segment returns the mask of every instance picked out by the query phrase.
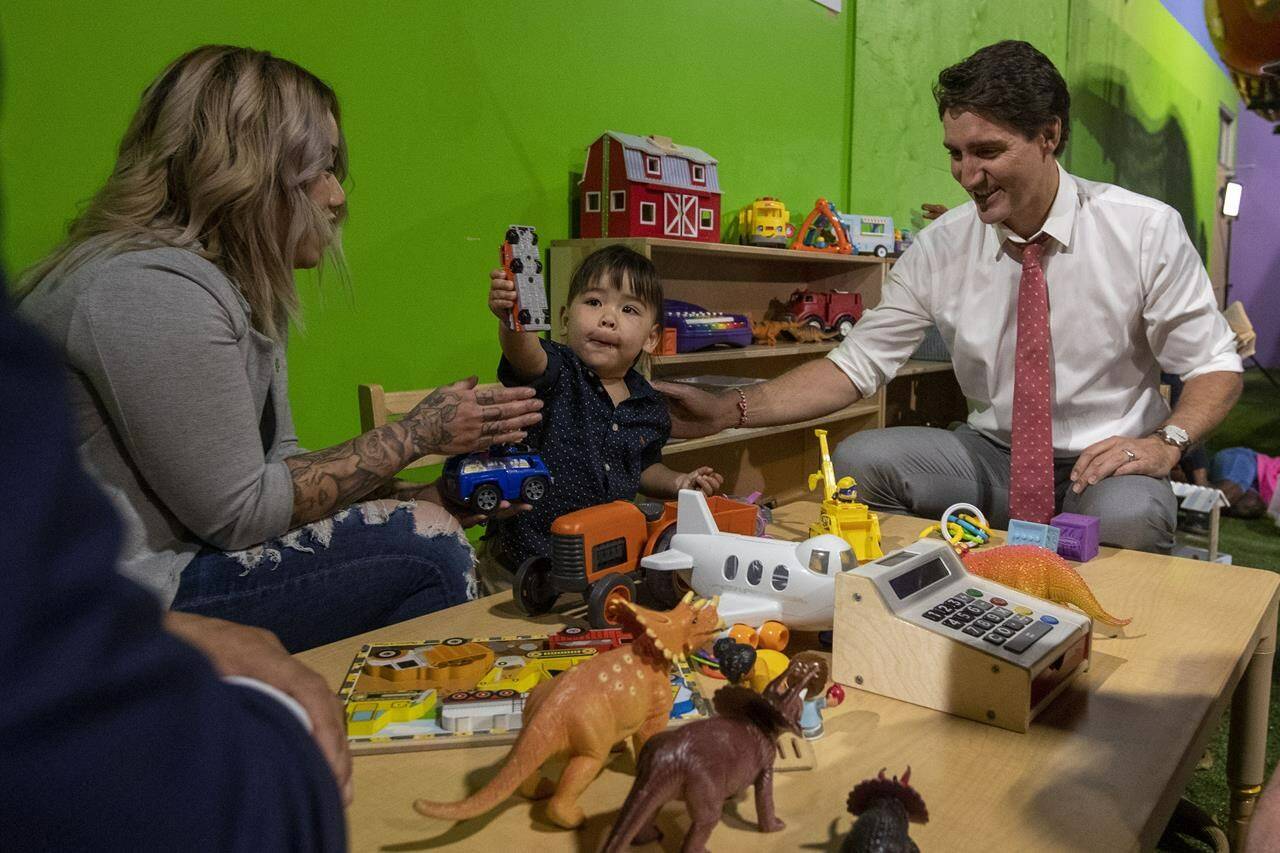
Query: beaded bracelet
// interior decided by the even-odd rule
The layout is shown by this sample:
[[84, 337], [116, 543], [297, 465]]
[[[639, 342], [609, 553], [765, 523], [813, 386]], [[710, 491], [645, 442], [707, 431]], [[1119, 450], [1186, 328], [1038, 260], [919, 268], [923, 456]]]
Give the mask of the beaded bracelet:
[[744, 391], [741, 387], [735, 387], [739, 400], [737, 404], [739, 411], [739, 419], [737, 425], [738, 428], [744, 427], [747, 422], [747, 402]]

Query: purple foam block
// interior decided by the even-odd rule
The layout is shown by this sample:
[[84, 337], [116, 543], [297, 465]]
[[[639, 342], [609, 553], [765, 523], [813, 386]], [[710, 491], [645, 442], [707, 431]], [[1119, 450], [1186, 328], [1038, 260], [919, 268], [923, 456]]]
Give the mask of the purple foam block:
[[1099, 553], [1099, 518], [1071, 513], [1061, 513], [1051, 519], [1050, 524], [1061, 531], [1057, 550], [1059, 555], [1067, 559], [1083, 562], [1090, 560]]

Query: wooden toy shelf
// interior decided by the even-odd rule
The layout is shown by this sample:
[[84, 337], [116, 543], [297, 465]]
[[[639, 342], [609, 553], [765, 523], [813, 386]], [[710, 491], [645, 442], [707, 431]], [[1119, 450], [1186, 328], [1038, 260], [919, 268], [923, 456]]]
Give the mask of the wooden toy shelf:
[[755, 358], [785, 357], [799, 355], [823, 355], [838, 346], [838, 341], [826, 341], [817, 343], [803, 343], [781, 344], [774, 346], [755, 344], [742, 348], [713, 349], [668, 355], [655, 355], [651, 360], [657, 374], [662, 374], [659, 369], [670, 365], [716, 362]]
[[[650, 258], [659, 271], [667, 298], [687, 301], [714, 310], [732, 311], [763, 319], [772, 299], [785, 303], [792, 291], [802, 286], [817, 291], [838, 289], [859, 292], [867, 309], [877, 305], [891, 262], [871, 256], [840, 255], [657, 238], [608, 238], [553, 241], [549, 251], [549, 290], [553, 337], [561, 339], [561, 307], [565, 304], [572, 272], [588, 254], [606, 245], [623, 244]], [[735, 495], [760, 490], [783, 501], [805, 496], [807, 475], [821, 465], [813, 428], [826, 427], [832, 447], [852, 432], [904, 423], [942, 423], [964, 415], [964, 402], [955, 385], [949, 362], [912, 361], [889, 386], [873, 397], [823, 417], [777, 427], [731, 429], [711, 436], [670, 442], [663, 453], [678, 470], [709, 464], [726, 476], [725, 491]], [[832, 350], [837, 342], [805, 343], [781, 342], [775, 346], [761, 345], [656, 356], [651, 361], [652, 378], [664, 379], [711, 374], [769, 379]], [[924, 413], [925, 409], [940, 409], [946, 414]]]

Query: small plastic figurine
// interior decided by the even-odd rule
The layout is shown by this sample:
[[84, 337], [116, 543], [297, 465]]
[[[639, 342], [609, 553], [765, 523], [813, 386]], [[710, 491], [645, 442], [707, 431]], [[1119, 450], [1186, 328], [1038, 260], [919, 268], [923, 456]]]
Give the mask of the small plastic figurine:
[[814, 677], [806, 686], [800, 724], [803, 736], [808, 740], [820, 739], [824, 733], [822, 711], [829, 707], [836, 707], [843, 701], [844, 691], [839, 685], [830, 683], [830, 669], [826, 656], [813, 652], [806, 651], [796, 655], [793, 661], [812, 663], [814, 670]]
[[841, 853], [919, 853], [919, 849], [908, 833], [910, 821], [923, 824], [929, 822], [927, 808], [921, 795], [909, 786], [910, 770], [909, 766], [900, 780], [896, 777], [888, 779], [883, 768], [878, 776], [859, 783], [850, 793], [847, 800], [847, 810], [857, 818], [841, 849]]
[[706, 841], [718, 823], [724, 803], [753, 783], [760, 832], [777, 832], [786, 825], [775, 816], [772, 789], [773, 766], [777, 753], [776, 738], [784, 732], [798, 733], [804, 686], [816, 676], [813, 663], [796, 661], [759, 695], [742, 687], [726, 686], [717, 691], [713, 700], [717, 716], [653, 736], [638, 757], [636, 778], [604, 848], [605, 853], [619, 853], [633, 843], [645, 843], [662, 838], [654, 817], [666, 802], [682, 796], [693, 822], [683, 841], [682, 851], [704, 852]]
[[551, 821], [567, 830], [581, 825], [586, 817], [576, 800], [601, 770], [615, 744], [630, 737], [638, 755], [645, 742], [667, 726], [674, 700], [670, 678], [671, 660], [707, 645], [722, 627], [714, 599], [694, 601], [692, 591], [670, 612], [651, 611], [619, 597], [609, 614], [637, 638], [633, 643], [590, 658], [550, 681], [541, 682], [525, 699], [521, 732], [501, 769], [483, 789], [458, 802], [415, 800], [414, 809], [422, 815], [460, 821], [486, 813], [518, 789], [530, 798], [539, 792], [540, 766], [555, 755], [567, 756], [567, 763], [546, 809]]
[[879, 517], [866, 505], [857, 501], [856, 481], [851, 477], [844, 477], [837, 482], [828, 450], [827, 431], [819, 428], [813, 431], [819, 442], [822, 468], [809, 476], [809, 490], [815, 489], [820, 482], [824, 486], [824, 496], [819, 522], [810, 526], [810, 537], [828, 533], [837, 536], [849, 543], [859, 561], [875, 560], [884, 555], [880, 543]]
[[838, 480], [837, 485], [836, 499], [841, 502], [846, 503], [855, 502], [857, 498], [856, 483], [852, 477], [846, 476]]
[[730, 637], [725, 637], [717, 640], [713, 646], [713, 650], [719, 665], [719, 671], [731, 685], [738, 685], [752, 670], [756, 661], [757, 655], [756, 649], [749, 645], [736, 642]]
[[985, 551], [969, 553], [963, 557], [964, 564], [970, 573], [988, 579], [1031, 595], [1061, 604], [1073, 605], [1095, 621], [1118, 627], [1129, 624], [1131, 619], [1114, 617], [1103, 609], [1082, 577], [1061, 557], [1055, 553], [1033, 545], [1007, 545]]

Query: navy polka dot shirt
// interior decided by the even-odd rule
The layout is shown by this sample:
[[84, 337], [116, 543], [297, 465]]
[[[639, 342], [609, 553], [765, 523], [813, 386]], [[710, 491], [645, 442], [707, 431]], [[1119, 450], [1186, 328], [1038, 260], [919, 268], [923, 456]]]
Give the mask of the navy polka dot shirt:
[[528, 442], [540, 453], [554, 479], [550, 492], [528, 512], [490, 523], [488, 534], [494, 555], [512, 572], [531, 556], [550, 556], [550, 527], [563, 514], [610, 501], [633, 499], [638, 491], [641, 472], [661, 460], [662, 449], [670, 436], [671, 424], [663, 397], [633, 368], [624, 377], [631, 396], [615, 407], [599, 377], [566, 345], [539, 338], [548, 360], [543, 376], [532, 379], [519, 377], [505, 356], [500, 363], [497, 377], [506, 386], [529, 385], [544, 402], [542, 423], [530, 433]]

